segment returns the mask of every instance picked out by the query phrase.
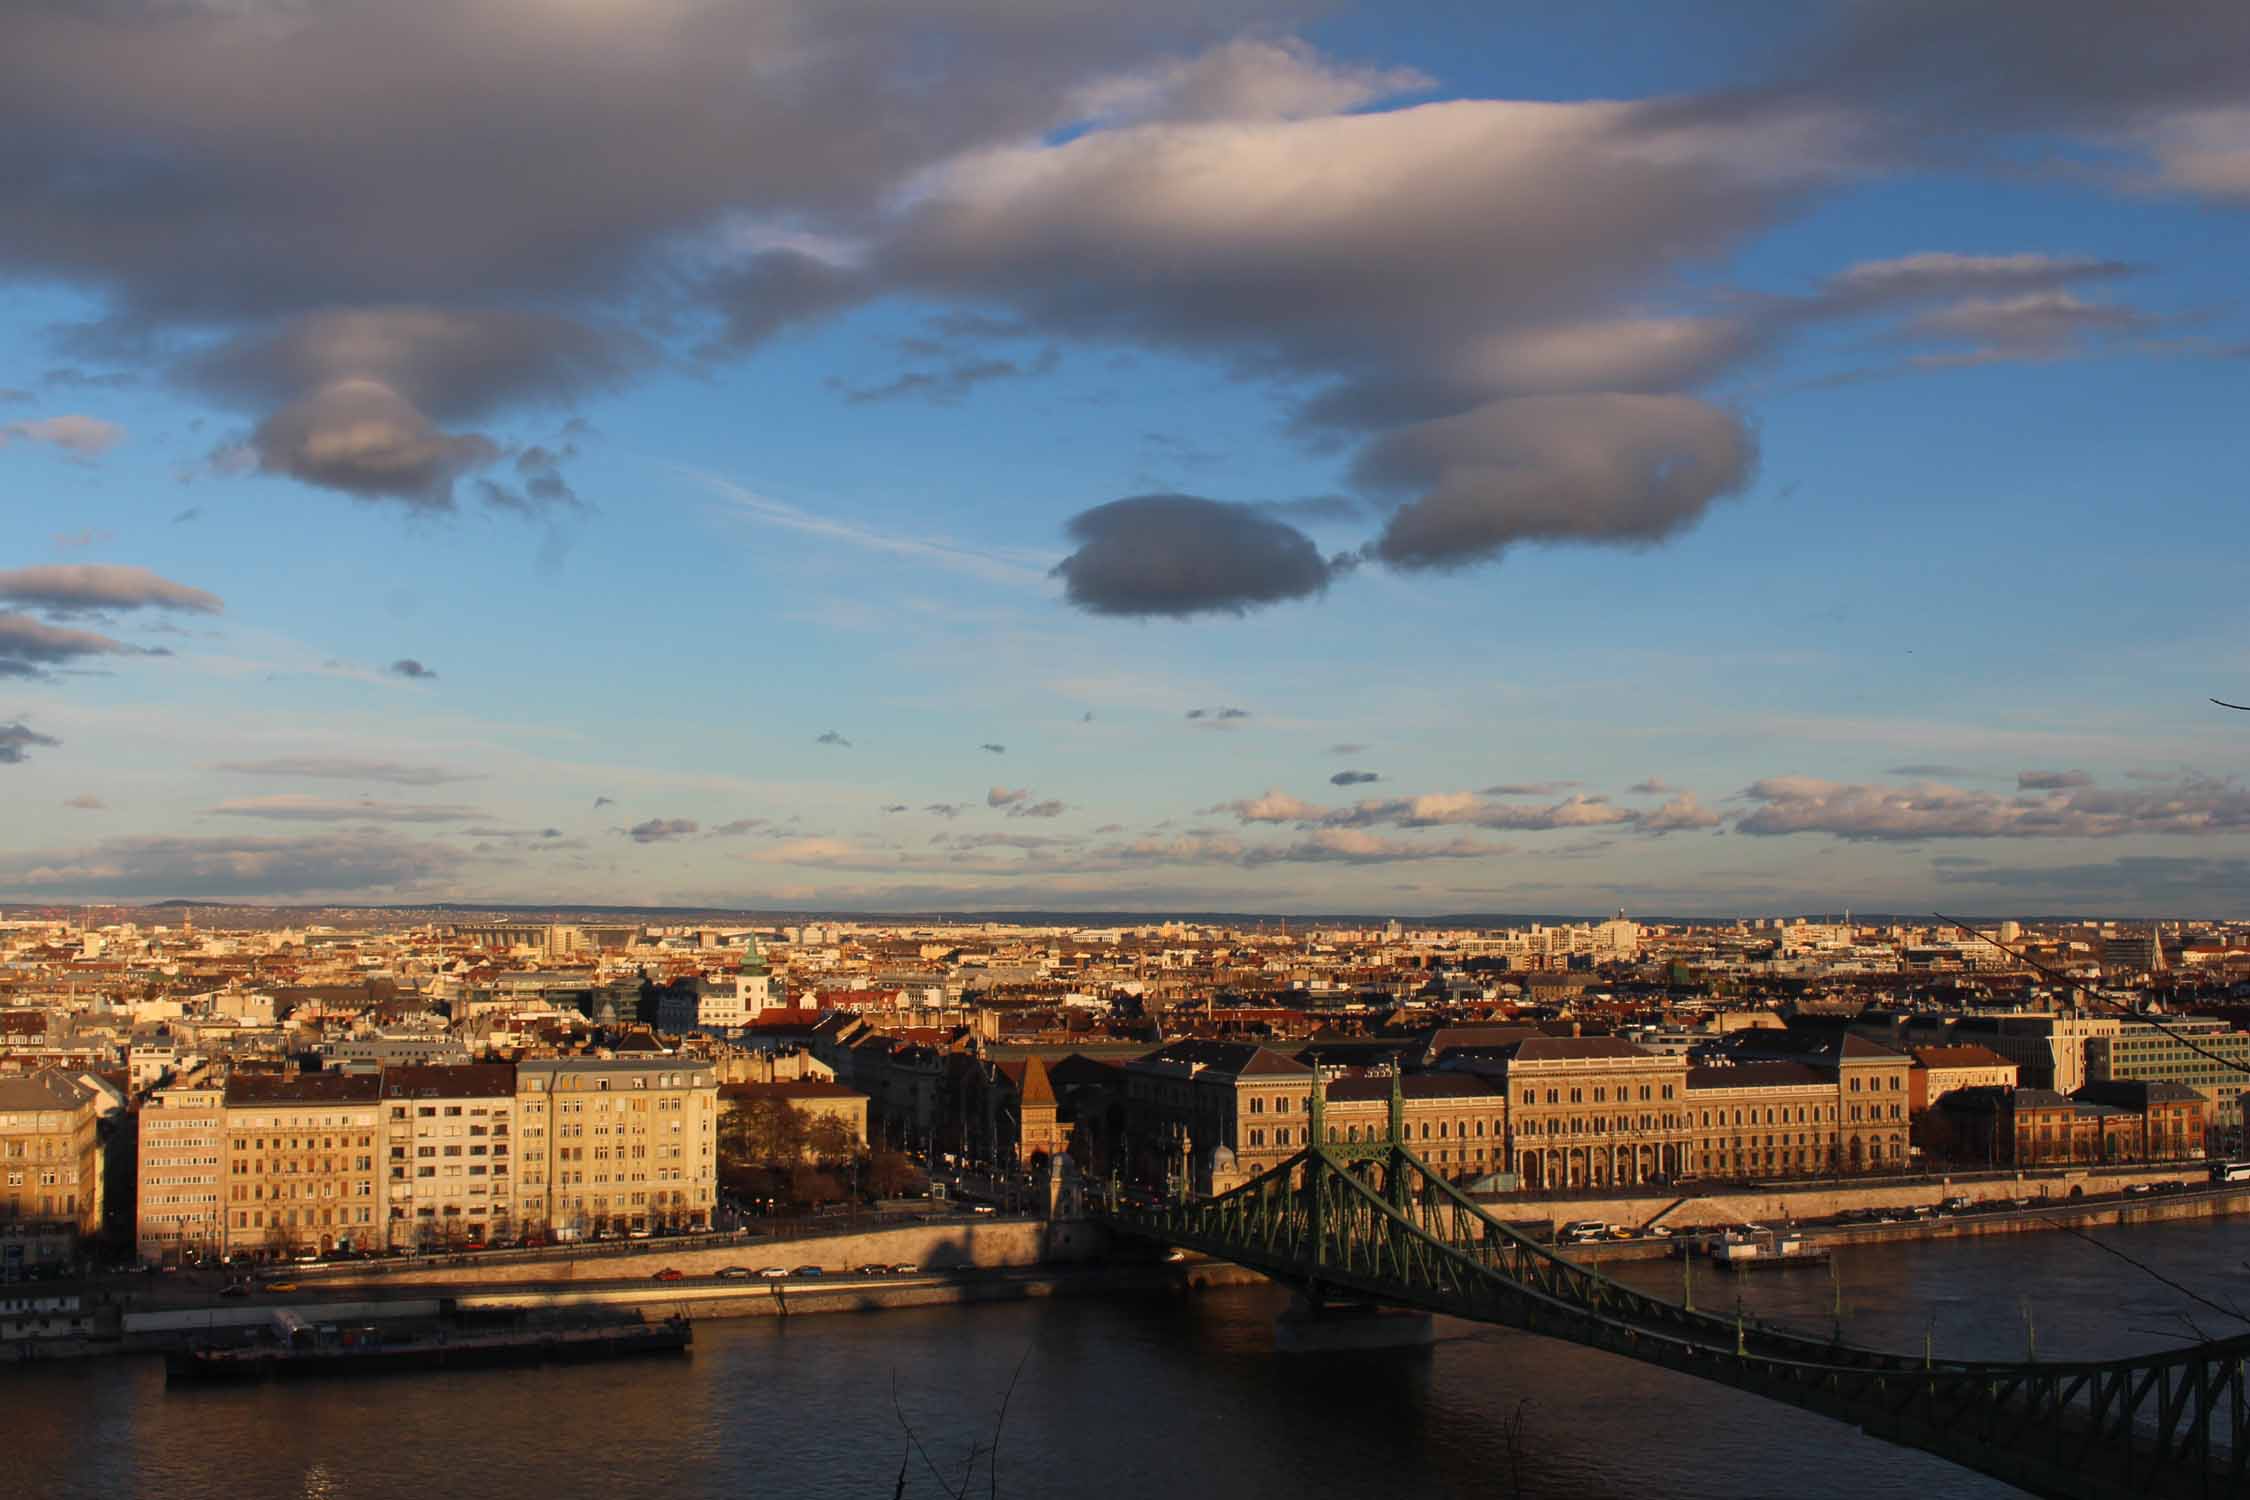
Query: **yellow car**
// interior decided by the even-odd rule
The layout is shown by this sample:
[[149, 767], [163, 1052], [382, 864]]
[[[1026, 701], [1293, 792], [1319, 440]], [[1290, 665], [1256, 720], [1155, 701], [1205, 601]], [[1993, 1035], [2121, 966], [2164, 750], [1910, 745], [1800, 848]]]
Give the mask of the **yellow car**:
[[274, 1281], [264, 1284], [263, 1291], [270, 1293], [293, 1293], [300, 1289], [299, 1284], [293, 1281]]

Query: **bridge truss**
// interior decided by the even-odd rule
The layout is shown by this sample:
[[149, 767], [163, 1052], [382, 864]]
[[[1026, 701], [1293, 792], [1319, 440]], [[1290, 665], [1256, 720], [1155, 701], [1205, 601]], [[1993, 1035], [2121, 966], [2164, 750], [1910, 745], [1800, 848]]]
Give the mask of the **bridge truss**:
[[1543, 1334], [1701, 1377], [1854, 1424], [1876, 1438], [1927, 1451], [2043, 1496], [2077, 1500], [2250, 1496], [2250, 1335], [2120, 1360], [1987, 1362], [1904, 1355], [1801, 1334], [1649, 1295], [1575, 1263], [1497, 1220], [1414, 1155], [1404, 1141], [1401, 1103], [1394, 1085], [1389, 1140], [1348, 1143], [1324, 1140], [1317, 1093], [1311, 1146], [1236, 1189], [1210, 1198], [1139, 1206], [1113, 1190], [1097, 1214], [1115, 1230], [1239, 1263], [1296, 1287], [1314, 1301], [1361, 1301], [1408, 1307]]

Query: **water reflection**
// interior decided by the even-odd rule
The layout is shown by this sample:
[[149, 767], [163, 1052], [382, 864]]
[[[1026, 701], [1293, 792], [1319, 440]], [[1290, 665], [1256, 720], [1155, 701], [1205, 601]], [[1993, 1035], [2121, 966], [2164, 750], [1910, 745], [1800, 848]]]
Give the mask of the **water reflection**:
[[[344, 1500], [474, 1494], [489, 1500], [551, 1497], [889, 1497], [906, 1461], [906, 1495], [935, 1497], [974, 1472], [970, 1493], [987, 1494], [995, 1417], [1019, 1361], [1023, 1369], [999, 1435], [999, 1493], [1011, 1496], [1361, 1495], [1472, 1496], [1999, 1496], [2014, 1492], [1803, 1413], [1591, 1351], [1474, 1325], [1448, 1324], [1430, 1349], [1277, 1356], [1271, 1342], [1279, 1291], [1249, 1288], [1185, 1298], [1073, 1301], [702, 1325], [692, 1360], [167, 1393], [154, 1363], [101, 1363], [0, 1373], [18, 1494], [184, 1499], [297, 1494]], [[1940, 1354], [2019, 1358], [2026, 1338], [2018, 1298], [2029, 1298], [2043, 1356], [2092, 1358], [2184, 1341], [2183, 1310], [2209, 1332], [2224, 1320], [2079, 1240], [2053, 1234], [1847, 1252], [1837, 1266], [1847, 1338], [1915, 1350], [1932, 1325]], [[2101, 1233], [2215, 1300], [2250, 1299], [2250, 1224], [2221, 1222]], [[1699, 1306], [1732, 1306], [1826, 1334], [1836, 1288], [1818, 1271], [1728, 1279], [1707, 1271], [1696, 1284]], [[1655, 1290], [1677, 1293], [1677, 1265], [1653, 1262], [1622, 1274]]]

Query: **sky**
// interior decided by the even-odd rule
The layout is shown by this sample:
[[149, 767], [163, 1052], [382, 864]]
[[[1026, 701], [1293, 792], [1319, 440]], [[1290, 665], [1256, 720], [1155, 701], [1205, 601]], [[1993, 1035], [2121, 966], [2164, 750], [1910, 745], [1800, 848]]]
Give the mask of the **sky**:
[[2250, 895], [2250, 719], [2207, 700], [2250, 702], [2241, 431], [2250, 377], [2250, 10], [2231, 0], [1336, 6], [1169, 0], [28, 0], [0, 25], [0, 906], [151, 900], [669, 904], [751, 908], [1755, 915], [1819, 910], [2239, 917]]

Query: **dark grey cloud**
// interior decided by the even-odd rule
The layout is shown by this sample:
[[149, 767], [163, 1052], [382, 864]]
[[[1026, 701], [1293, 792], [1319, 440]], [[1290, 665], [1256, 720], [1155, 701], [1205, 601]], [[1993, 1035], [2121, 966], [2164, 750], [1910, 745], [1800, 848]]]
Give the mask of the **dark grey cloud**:
[[435, 680], [439, 674], [418, 660], [411, 658], [404, 658], [394, 661], [387, 670], [392, 674], [410, 680], [418, 681]]
[[1252, 717], [1250, 711], [1231, 706], [1190, 708], [1183, 716], [1200, 727], [1229, 725]]
[[1884, 774], [1894, 776], [1935, 778], [1956, 780], [1974, 778], [1978, 773], [1972, 769], [1941, 763], [1911, 763], [1888, 768]]
[[2164, 0], [2144, 6], [2117, 6], [2101, 0], [1994, 0], [1968, 7], [1937, 0], [1904, 0], [1842, 11], [1840, 24], [1777, 84], [1709, 101], [1698, 112], [1769, 109], [1775, 96], [1835, 98], [1888, 113], [1898, 150], [1955, 165], [2005, 161], [2026, 137], [2063, 131], [2120, 159], [2105, 164], [2129, 185], [2229, 201], [2250, 196], [2243, 139], [2214, 114], [2239, 105], [2250, 73], [2250, 19], [2230, 0]]
[[691, 836], [697, 833], [700, 825], [694, 820], [679, 818], [658, 818], [644, 821], [622, 831], [636, 842], [646, 844]]
[[16, 900], [153, 900], [171, 898], [298, 902], [345, 895], [364, 898], [382, 892], [430, 893], [458, 873], [460, 854], [440, 844], [407, 839], [387, 833], [338, 831], [279, 837], [134, 836], [108, 839], [87, 847], [0, 854], [0, 892]]
[[1368, 744], [1353, 742], [1341, 742], [1328, 746], [1325, 753], [1338, 756], [1350, 756], [1360, 754], [1370, 748]]
[[1066, 804], [1058, 800], [1047, 800], [1018, 802], [1008, 807], [1007, 816], [1017, 818], [1052, 819], [1060, 816], [1068, 810]]
[[912, 369], [876, 385], [857, 385], [835, 378], [828, 384], [852, 404], [866, 404], [906, 398], [925, 400], [938, 405], [957, 404], [980, 386], [996, 381], [1050, 374], [1060, 366], [1060, 350], [1049, 348], [1030, 361], [991, 357], [961, 360], [937, 369]]
[[738, 837], [770, 827], [770, 819], [753, 817], [734, 820], [714, 827], [709, 832], [710, 837]]
[[105, 564], [41, 565], [0, 572], [0, 603], [41, 611], [53, 617], [144, 609], [210, 614], [222, 613], [224, 605], [217, 595], [163, 578], [145, 567]]
[[595, 810], [615, 805], [615, 799], [604, 795], [599, 795], [594, 800], [592, 805]]
[[1379, 782], [1382, 778], [1378, 773], [1364, 770], [1344, 770], [1329, 776], [1330, 785], [1345, 787]]
[[2044, 790], [2064, 790], [2094, 785], [2094, 778], [2084, 771], [2068, 770], [2022, 770], [2017, 775], [2018, 789], [2023, 791]]
[[886, 815], [892, 815], [906, 813], [912, 810], [908, 804], [884, 804], [879, 810]]
[[93, 631], [49, 624], [21, 612], [0, 610], [0, 677], [36, 678], [88, 658], [168, 655], [160, 649], [136, 646]]
[[994, 786], [988, 791], [985, 801], [987, 807], [997, 809], [1010, 807], [1027, 802], [1032, 794], [1029, 788], [1009, 788], [1001, 786]]
[[1006, 753], [1006, 746], [998, 743], [986, 742], [979, 746], [980, 750], [997, 755]]
[[[27, 752], [34, 748], [53, 748], [59, 746], [60, 740], [37, 732], [20, 722], [0, 723], [0, 765], [22, 764], [27, 758]], [[4, 671], [4, 661], [0, 661], [0, 671]]]
[[560, 509], [579, 510], [584, 504], [565, 478], [560, 465], [576, 450], [556, 451], [534, 444], [517, 452], [512, 463], [518, 482], [511, 486], [488, 478], [477, 480], [477, 490], [490, 508], [526, 514]]
[[1676, 790], [1659, 777], [1651, 777], [1628, 788], [1630, 794], [1648, 796], [1668, 794]]
[[265, 758], [261, 760], [219, 762], [211, 768], [224, 773], [281, 779], [310, 779], [371, 781], [404, 786], [425, 786], [482, 779], [481, 774], [432, 765], [339, 755], [302, 755]]
[[933, 803], [925, 806], [924, 811], [937, 816], [948, 818], [954, 818], [959, 816], [963, 809], [962, 804], [954, 803]]
[[1066, 527], [1077, 548], [1053, 569], [1072, 605], [1095, 614], [1184, 618], [1207, 613], [1245, 614], [1248, 610], [1321, 593], [1336, 574], [1334, 565], [1303, 532], [1252, 507], [1177, 493], [1127, 497], [1079, 513]]
[[826, 746], [841, 748], [851, 748], [852, 741], [833, 730], [828, 730], [816, 737], [815, 743]]
[[1479, 795], [1491, 797], [1551, 796], [1580, 785], [1577, 781], [1562, 780], [1525, 783], [1505, 783], [1484, 787], [1479, 790]]
[[[569, 401], [616, 386], [654, 362], [654, 350], [639, 334], [593, 327], [553, 314], [395, 306], [305, 313], [236, 337], [185, 361], [176, 374], [189, 387], [263, 413], [247, 444], [258, 468], [350, 494], [436, 511], [452, 507], [455, 480], [500, 458], [503, 446], [482, 432], [447, 430], [444, 424], [477, 420], [525, 404]], [[517, 454], [518, 487], [480, 481], [487, 504], [524, 511], [576, 503], [552, 451], [534, 445]]]
[[1650, 543], [1664, 539], [1699, 520], [1714, 500], [1741, 491], [1756, 470], [1757, 444], [1741, 418], [1690, 397], [1608, 393], [1514, 399], [1384, 434], [1362, 452], [1353, 469], [1362, 485], [1404, 498], [1372, 548], [1385, 563], [1408, 568], [1449, 567], [1492, 558], [1513, 544], [1530, 541]]
[[189, 523], [201, 518], [203, 513], [201, 507], [188, 507], [176, 513], [172, 518], [172, 524], [176, 525]]

